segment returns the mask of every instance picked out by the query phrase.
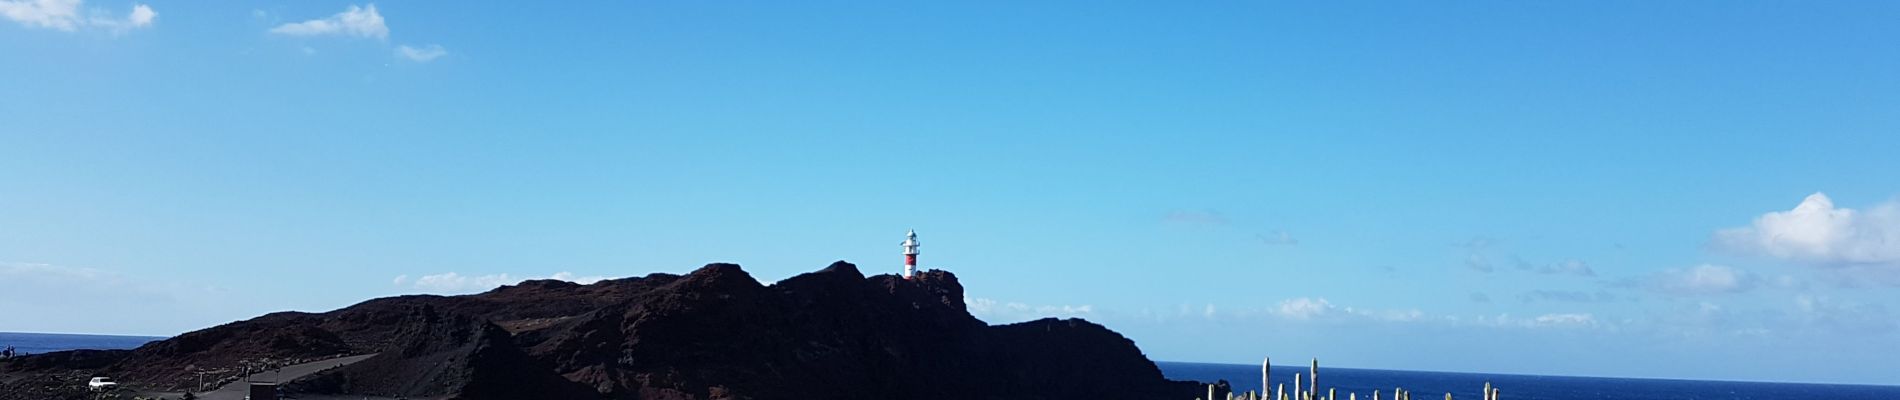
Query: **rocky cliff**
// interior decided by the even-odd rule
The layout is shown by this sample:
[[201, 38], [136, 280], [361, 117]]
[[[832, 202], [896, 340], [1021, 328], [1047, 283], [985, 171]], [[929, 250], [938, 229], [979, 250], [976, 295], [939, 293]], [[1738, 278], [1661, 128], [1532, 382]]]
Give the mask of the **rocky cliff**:
[[406, 296], [378, 299], [326, 313], [278, 313], [192, 332], [126, 352], [96, 371], [151, 388], [187, 388], [197, 371], [264, 362], [291, 362], [348, 354], [377, 354], [369, 359], [294, 382], [287, 387], [303, 392], [397, 397], [627, 399], [1193, 399], [1205, 393], [1200, 383], [1168, 381], [1130, 340], [1102, 326], [1079, 319], [1047, 319], [993, 327], [975, 318], [965, 308], [962, 285], [948, 271], [928, 271], [908, 280], [890, 275], [864, 276], [853, 264], [841, 262], [766, 286], [734, 264], [710, 264], [684, 276], [659, 274], [582, 285], [559, 281], [530, 281], [471, 296]]

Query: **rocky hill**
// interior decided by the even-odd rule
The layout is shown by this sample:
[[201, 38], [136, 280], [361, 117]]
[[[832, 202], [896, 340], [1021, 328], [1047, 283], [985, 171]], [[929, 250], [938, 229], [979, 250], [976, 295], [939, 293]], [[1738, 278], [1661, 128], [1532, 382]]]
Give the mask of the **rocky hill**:
[[[659, 274], [582, 285], [560, 281], [530, 281], [468, 296], [405, 296], [377, 299], [326, 313], [277, 313], [188, 333], [126, 352], [63, 356], [86, 364], [49, 358], [0, 365], [0, 371], [34, 379], [15, 378], [14, 383], [44, 385], [48, 376], [80, 369], [118, 377], [124, 383], [156, 390], [189, 388], [203, 370], [232, 375], [246, 366], [273, 365], [351, 354], [377, 354], [365, 360], [287, 384], [292, 391], [369, 396], [481, 399], [1069, 399], [1192, 399], [1204, 394], [1204, 385], [1167, 380], [1130, 340], [1099, 325], [1077, 319], [1047, 319], [992, 327], [971, 316], [964, 306], [962, 286], [949, 271], [928, 271], [908, 280], [891, 275], [864, 276], [854, 265], [840, 261], [823, 269], [764, 286], [735, 264], [710, 264], [684, 276]], [[30, 388], [0, 383], [0, 392], [21, 393]]]

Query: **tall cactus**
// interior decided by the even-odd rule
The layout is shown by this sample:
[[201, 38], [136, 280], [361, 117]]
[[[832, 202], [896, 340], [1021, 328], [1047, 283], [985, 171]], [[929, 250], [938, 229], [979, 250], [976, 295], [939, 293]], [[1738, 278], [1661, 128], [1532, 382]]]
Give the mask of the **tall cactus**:
[[1263, 393], [1271, 387], [1269, 384], [1270, 368], [1270, 357], [1263, 357], [1263, 362], [1261, 368], [1261, 379], [1262, 383], [1261, 390]]
[[1317, 397], [1317, 373], [1318, 363], [1317, 358], [1313, 358], [1309, 370], [1308, 378], [1309, 380], [1308, 390], [1310, 391], [1311, 397]]
[[1284, 383], [1281, 383], [1277, 388], [1277, 399], [1282, 400], [1286, 400], [1287, 396]]
[[1296, 373], [1293, 379], [1293, 383], [1295, 384], [1294, 393], [1297, 398], [1304, 398], [1304, 391], [1302, 387], [1303, 382], [1301, 378], [1301, 374]]

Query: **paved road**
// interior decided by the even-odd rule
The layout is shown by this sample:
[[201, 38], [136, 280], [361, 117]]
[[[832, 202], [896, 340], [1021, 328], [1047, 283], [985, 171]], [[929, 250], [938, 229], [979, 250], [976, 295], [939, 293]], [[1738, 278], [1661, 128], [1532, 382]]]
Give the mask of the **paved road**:
[[[352, 356], [287, 366], [278, 371], [272, 372], [264, 372], [250, 375], [253, 380], [263, 381], [286, 382], [330, 368], [354, 363], [371, 357], [376, 354]], [[243, 400], [248, 393], [248, 382], [240, 380], [225, 385], [214, 391], [201, 394], [198, 398], [208, 400]]]

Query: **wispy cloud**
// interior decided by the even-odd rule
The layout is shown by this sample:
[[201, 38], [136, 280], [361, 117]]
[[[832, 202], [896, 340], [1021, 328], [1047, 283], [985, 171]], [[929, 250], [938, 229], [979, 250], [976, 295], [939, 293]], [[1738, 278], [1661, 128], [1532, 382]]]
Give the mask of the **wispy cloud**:
[[102, 11], [82, 12], [83, 0], [0, 0], [0, 16], [28, 27], [53, 29], [70, 32], [90, 28], [104, 29], [115, 33], [122, 33], [133, 29], [150, 27], [155, 23], [158, 13], [151, 7], [145, 4], [133, 4], [129, 13], [121, 17]]
[[481, 275], [465, 275], [454, 272], [420, 276], [412, 279], [406, 274], [395, 277], [391, 282], [397, 287], [406, 287], [429, 293], [446, 294], [457, 294], [476, 293], [527, 280], [544, 279], [562, 280], [584, 284], [590, 284], [606, 279], [600, 276], [578, 276], [569, 272], [561, 272], [545, 277], [536, 277], [530, 276], [518, 277], [506, 273]]
[[1274, 310], [1276, 314], [1286, 318], [1308, 320], [1333, 314], [1338, 308], [1323, 298], [1303, 298], [1282, 300]]
[[1609, 302], [1615, 300], [1615, 296], [1610, 292], [1602, 290], [1593, 293], [1581, 291], [1547, 290], [1531, 290], [1518, 295], [1519, 300], [1526, 303], [1537, 302], [1577, 302], [1581, 303], [1598, 302]]
[[135, 29], [151, 27], [157, 18], [157, 13], [149, 6], [142, 4], [136, 4], [128, 15], [123, 18], [117, 18], [101, 16], [95, 16], [89, 19], [90, 23], [94, 26], [109, 30], [115, 34], [123, 33]]
[[327, 36], [331, 35], [364, 38], [388, 39], [389, 31], [384, 19], [373, 3], [362, 7], [351, 5], [344, 11], [328, 17], [280, 25], [269, 30], [270, 33], [293, 36]]
[[1595, 271], [1586, 263], [1582, 261], [1573, 259], [1569, 259], [1561, 262], [1542, 265], [1536, 265], [1520, 260], [1518, 261], [1518, 269], [1536, 272], [1541, 274], [1560, 275], [1571, 275], [1576, 276], [1591, 277], [1596, 275]]
[[991, 323], [1007, 323], [1025, 321], [1049, 317], [1068, 318], [1088, 317], [1095, 314], [1095, 308], [1091, 305], [1033, 305], [1017, 302], [1005, 302], [992, 299], [965, 296], [966, 307], [972, 315]]
[[1597, 327], [1599, 323], [1593, 314], [1585, 313], [1562, 313], [1560, 314], [1544, 314], [1528, 320], [1525, 325], [1533, 327]]
[[398, 56], [416, 62], [428, 62], [449, 54], [441, 45], [432, 44], [421, 47], [413, 47], [406, 45], [397, 46], [395, 53]]
[[1267, 234], [1263, 234], [1258, 236], [1262, 243], [1270, 245], [1280, 245], [1289, 246], [1298, 245], [1299, 241], [1295, 238], [1291, 236], [1288, 232], [1280, 230], [1275, 230]]
[[1492, 239], [1481, 237], [1476, 237], [1464, 242], [1452, 245], [1464, 251], [1464, 263], [1465, 267], [1471, 270], [1479, 272], [1488, 273], [1493, 272], [1495, 269], [1487, 254], [1487, 250], [1493, 245]]
[[1470, 270], [1487, 273], [1495, 271], [1495, 269], [1487, 257], [1479, 253], [1473, 252], [1467, 254], [1465, 258], [1464, 265]]
[[1319, 320], [1367, 320], [1403, 322], [1424, 320], [1425, 316], [1423, 312], [1415, 309], [1395, 310], [1372, 310], [1338, 306], [1324, 298], [1301, 297], [1281, 301], [1278, 305], [1270, 309], [1271, 314], [1287, 319], [1304, 321]]
[[1778, 288], [1791, 289], [1805, 287], [1804, 283], [1792, 277], [1785, 275], [1770, 281], [1743, 270], [1728, 266], [1712, 264], [1702, 264], [1692, 267], [1667, 269], [1648, 275], [1601, 281], [1605, 287], [1620, 289], [1638, 289], [1673, 296], [1691, 296], [1745, 292], [1768, 284]]
[[1652, 289], [1666, 294], [1687, 295], [1734, 293], [1746, 291], [1755, 287], [1758, 279], [1753, 275], [1732, 267], [1710, 264], [1702, 264], [1695, 267], [1665, 270], [1652, 278]]
[[1481, 316], [1476, 318], [1477, 324], [1500, 327], [1533, 328], [1597, 328], [1606, 326], [1592, 313], [1549, 313], [1530, 317], [1515, 317], [1509, 314], [1502, 314], [1495, 316]]

